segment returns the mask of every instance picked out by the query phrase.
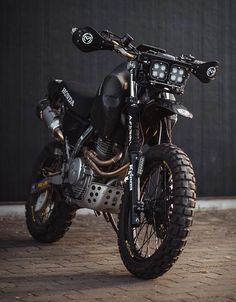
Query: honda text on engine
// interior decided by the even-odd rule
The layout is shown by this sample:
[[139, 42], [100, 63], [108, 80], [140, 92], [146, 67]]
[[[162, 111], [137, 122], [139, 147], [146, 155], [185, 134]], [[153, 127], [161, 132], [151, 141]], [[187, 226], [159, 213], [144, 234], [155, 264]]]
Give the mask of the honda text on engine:
[[36, 240], [47, 243], [59, 240], [68, 231], [77, 209], [85, 208], [94, 210], [95, 214], [102, 214], [106, 220], [110, 222], [117, 234], [119, 250], [122, 260], [128, 271], [137, 277], [145, 279], [156, 278], [170, 269], [183, 250], [193, 219], [196, 195], [195, 178], [191, 161], [183, 151], [172, 143], [172, 130], [177, 120], [178, 114], [192, 119], [192, 114], [179, 102], [175, 98], [176, 94], [183, 95], [185, 86], [190, 74], [194, 74], [200, 81], [207, 83], [214, 79], [218, 68], [217, 61], [205, 62], [199, 61], [190, 55], [172, 56], [162, 49], [144, 44], [135, 47], [129, 34], [120, 37], [107, 30], [99, 33], [90, 27], [72, 29], [72, 42], [83, 52], [102, 50], [114, 51], [124, 57], [126, 61], [113, 70], [103, 81], [95, 95], [79, 83], [71, 81], [53, 80], [48, 85], [47, 97], [38, 103], [37, 113], [53, 134], [54, 140], [42, 150], [35, 165], [29, 199], [26, 204], [26, 218], [29, 232]]

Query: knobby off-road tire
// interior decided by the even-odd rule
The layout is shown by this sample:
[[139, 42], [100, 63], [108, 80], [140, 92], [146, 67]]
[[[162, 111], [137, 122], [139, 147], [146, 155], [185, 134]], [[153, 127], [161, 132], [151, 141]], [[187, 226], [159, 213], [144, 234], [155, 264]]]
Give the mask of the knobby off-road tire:
[[[118, 241], [119, 249], [122, 260], [128, 271], [137, 277], [145, 279], [152, 279], [160, 276], [170, 269], [181, 253], [186, 243], [188, 234], [191, 226], [194, 213], [196, 195], [195, 180], [192, 164], [186, 154], [179, 148], [171, 144], [163, 144], [152, 147], [145, 153], [145, 162], [144, 171], [141, 180], [141, 197], [144, 202], [144, 211], [140, 214], [141, 222], [139, 227], [135, 228], [131, 226], [130, 219], [131, 201], [124, 195], [123, 201], [120, 209], [118, 227]], [[154, 184], [151, 189], [152, 181]]]
[[[36, 212], [35, 208], [38, 198], [41, 193], [30, 193], [30, 196], [25, 206], [26, 210], [26, 223], [29, 231], [33, 238], [42, 243], [51, 243], [57, 241], [62, 238], [67, 231], [68, 231], [76, 212], [74, 208], [65, 203], [60, 188], [52, 185], [47, 191], [47, 200], [44, 207], [40, 210]], [[32, 184], [40, 181], [45, 178], [45, 174], [58, 171], [62, 163], [62, 156], [60, 155], [61, 145], [55, 141], [45, 147], [40, 154], [37, 160], [33, 171]]]

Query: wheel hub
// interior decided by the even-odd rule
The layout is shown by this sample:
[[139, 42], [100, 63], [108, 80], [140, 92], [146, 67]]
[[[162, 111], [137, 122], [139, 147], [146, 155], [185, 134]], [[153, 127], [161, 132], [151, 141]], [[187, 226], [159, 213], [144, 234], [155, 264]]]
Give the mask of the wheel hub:
[[157, 236], [163, 239], [167, 231], [169, 225], [170, 217], [170, 208], [171, 204], [170, 201], [163, 199], [159, 199], [157, 200], [145, 200], [144, 204], [145, 202], [144, 212], [147, 223], [155, 227]]

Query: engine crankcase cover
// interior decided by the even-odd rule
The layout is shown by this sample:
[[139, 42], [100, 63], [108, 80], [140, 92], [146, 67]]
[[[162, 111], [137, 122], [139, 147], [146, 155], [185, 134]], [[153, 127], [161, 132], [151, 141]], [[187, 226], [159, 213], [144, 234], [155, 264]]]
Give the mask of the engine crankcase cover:
[[81, 159], [82, 158], [75, 158], [70, 165], [69, 170], [68, 176], [68, 180], [71, 185], [75, 185], [83, 178], [84, 174], [84, 170], [83, 163]]
[[70, 164], [69, 168], [68, 177], [68, 181], [71, 186], [72, 197], [71, 195], [71, 197], [75, 199], [77, 204], [79, 200], [83, 199], [85, 194], [89, 188], [93, 178], [93, 172], [90, 167], [87, 166], [83, 159], [84, 158], [75, 158]]

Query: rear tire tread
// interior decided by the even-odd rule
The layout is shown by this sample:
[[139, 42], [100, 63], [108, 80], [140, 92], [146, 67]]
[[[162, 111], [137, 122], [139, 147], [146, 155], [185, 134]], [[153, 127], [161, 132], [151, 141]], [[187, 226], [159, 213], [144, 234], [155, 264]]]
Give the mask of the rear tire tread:
[[[53, 208], [52, 212], [48, 221], [45, 225], [40, 225], [35, 222], [32, 212], [33, 210], [34, 204], [32, 201], [32, 195], [27, 201], [25, 205], [25, 209], [26, 221], [27, 227], [32, 237], [38, 241], [44, 243], [50, 243], [55, 242], [61, 239], [69, 229], [71, 225], [72, 221], [76, 214], [76, 209], [69, 205], [65, 203], [61, 194], [60, 195], [60, 199], [55, 201], [55, 208]], [[38, 157], [34, 166], [32, 178], [32, 183], [38, 180], [37, 179], [40, 167], [43, 161], [47, 159], [53, 153], [55, 148], [60, 148], [61, 146], [56, 140], [46, 145]]]

